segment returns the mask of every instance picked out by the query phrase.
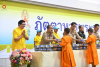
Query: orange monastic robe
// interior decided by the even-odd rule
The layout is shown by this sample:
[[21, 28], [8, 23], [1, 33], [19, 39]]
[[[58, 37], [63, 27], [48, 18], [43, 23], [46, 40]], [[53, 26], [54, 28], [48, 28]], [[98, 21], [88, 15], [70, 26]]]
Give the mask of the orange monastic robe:
[[88, 45], [87, 54], [87, 64], [89, 64], [93, 63], [94, 65], [98, 65], [99, 63], [97, 51], [96, 42], [96, 37], [94, 35], [90, 35], [89, 37], [88, 35], [87, 43], [91, 42], [91, 45]]
[[67, 36], [64, 36], [61, 40], [61, 44], [60, 44], [62, 47], [62, 54], [61, 58], [62, 62], [62, 67], [72, 67], [76, 66], [76, 65], [73, 53], [71, 42], [72, 42], [72, 38], [71, 37], [66, 35]]

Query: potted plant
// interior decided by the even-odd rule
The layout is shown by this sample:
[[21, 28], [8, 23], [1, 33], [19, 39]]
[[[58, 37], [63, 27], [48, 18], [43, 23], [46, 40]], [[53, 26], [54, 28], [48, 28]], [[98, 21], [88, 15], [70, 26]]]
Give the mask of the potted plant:
[[10, 56], [10, 58], [9, 58], [11, 62], [11, 66], [14, 67], [30, 67], [32, 62], [32, 57], [31, 52], [30, 52], [25, 48], [26, 49], [22, 49], [16, 50], [13, 52], [12, 53]]

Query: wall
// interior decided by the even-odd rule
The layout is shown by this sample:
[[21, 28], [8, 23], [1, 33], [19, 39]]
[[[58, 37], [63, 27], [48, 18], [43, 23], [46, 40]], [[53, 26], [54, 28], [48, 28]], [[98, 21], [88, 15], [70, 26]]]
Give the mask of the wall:
[[18, 1], [22, 2], [20, 1], [24, 2], [34, 4], [47, 6], [60, 8], [67, 9], [75, 10], [88, 12], [92, 12], [99, 13], [100, 15], [100, 7], [99, 9], [100, 4], [100, 0], [62, 0], [64, 1], [60, 0], [12, 0], [14, 1]]

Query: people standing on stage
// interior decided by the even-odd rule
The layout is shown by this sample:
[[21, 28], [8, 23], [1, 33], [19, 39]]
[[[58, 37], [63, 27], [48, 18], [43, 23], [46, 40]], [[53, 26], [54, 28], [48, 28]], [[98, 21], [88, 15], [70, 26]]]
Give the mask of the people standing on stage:
[[99, 39], [100, 41], [99, 33], [98, 32], [99, 28], [99, 24], [95, 24], [94, 26], [93, 35], [95, 35], [98, 41]]
[[61, 44], [60, 44], [62, 47], [62, 51], [61, 54], [62, 52], [61, 57], [62, 67], [75, 67], [76, 65], [73, 52], [72, 47], [72, 39], [69, 35], [70, 29], [69, 28], [65, 28], [64, 31], [64, 35], [66, 36], [62, 37], [61, 42]]
[[12, 47], [12, 51], [14, 51], [16, 49], [24, 49], [25, 47], [25, 40], [28, 40], [29, 38], [28, 33], [27, 35], [27, 31], [28, 30], [24, 29], [25, 25], [26, 25], [24, 20], [20, 20], [18, 23], [18, 27], [17, 28], [13, 30], [13, 34]]
[[41, 33], [42, 31], [41, 30], [37, 30], [37, 33], [34, 39], [34, 46], [40, 45], [41, 39], [42, 38]]
[[88, 44], [87, 55], [87, 64], [92, 64], [92, 67], [97, 67], [95, 66], [99, 64], [98, 54], [97, 53], [96, 40], [97, 40], [95, 35], [93, 35], [93, 29], [91, 28], [87, 30], [89, 31], [88, 32], [89, 36], [88, 36], [86, 44]]
[[[78, 31], [79, 36], [83, 39], [87, 38], [86, 37], [84, 33], [84, 29], [82, 25], [80, 25], [79, 28], [79, 33]], [[85, 46], [81, 43], [83, 42], [77, 42], [76, 40], [76, 44], [79, 44], [80, 46]], [[78, 39], [77, 36], [76, 39]], [[81, 48], [83, 47], [79, 47]]]
[[[57, 33], [59, 28], [58, 29], [55, 25], [53, 29], [54, 29], [53, 35], [54, 34], [57, 39], [60, 39], [60, 35]], [[53, 44], [58, 44], [54, 42], [53, 42]]]
[[43, 33], [42, 39], [41, 40], [40, 45], [45, 45], [50, 44], [50, 41], [52, 44], [53, 41], [57, 43], [58, 43], [57, 39], [53, 33], [53, 26], [52, 25], [48, 25], [47, 27], [47, 31]]
[[[75, 29], [76, 27], [76, 23], [74, 22], [71, 23], [70, 31], [69, 35], [71, 36], [73, 44], [76, 44], [76, 41], [80, 42], [80, 39], [82, 39], [78, 34]], [[77, 36], [78, 39], [76, 39]], [[75, 36], [76, 36], [76, 37], [75, 38]]]

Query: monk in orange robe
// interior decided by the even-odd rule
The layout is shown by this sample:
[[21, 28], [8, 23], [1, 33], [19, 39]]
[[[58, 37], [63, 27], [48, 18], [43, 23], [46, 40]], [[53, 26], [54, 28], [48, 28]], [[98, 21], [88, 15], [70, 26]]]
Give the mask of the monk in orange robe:
[[99, 64], [99, 63], [97, 51], [96, 42], [97, 39], [96, 39], [95, 35], [91, 34], [93, 33], [93, 29], [91, 27], [89, 30], [88, 28], [89, 37], [88, 35], [87, 42], [88, 46], [87, 53], [87, 64], [92, 64], [92, 67], [97, 67], [95, 66]]
[[73, 52], [72, 47], [72, 39], [69, 35], [70, 30], [68, 29], [70, 28], [65, 28], [64, 31], [64, 35], [66, 36], [62, 37], [61, 42], [61, 44], [60, 44], [62, 47], [62, 56], [61, 54], [62, 67], [75, 67], [76, 65]]

